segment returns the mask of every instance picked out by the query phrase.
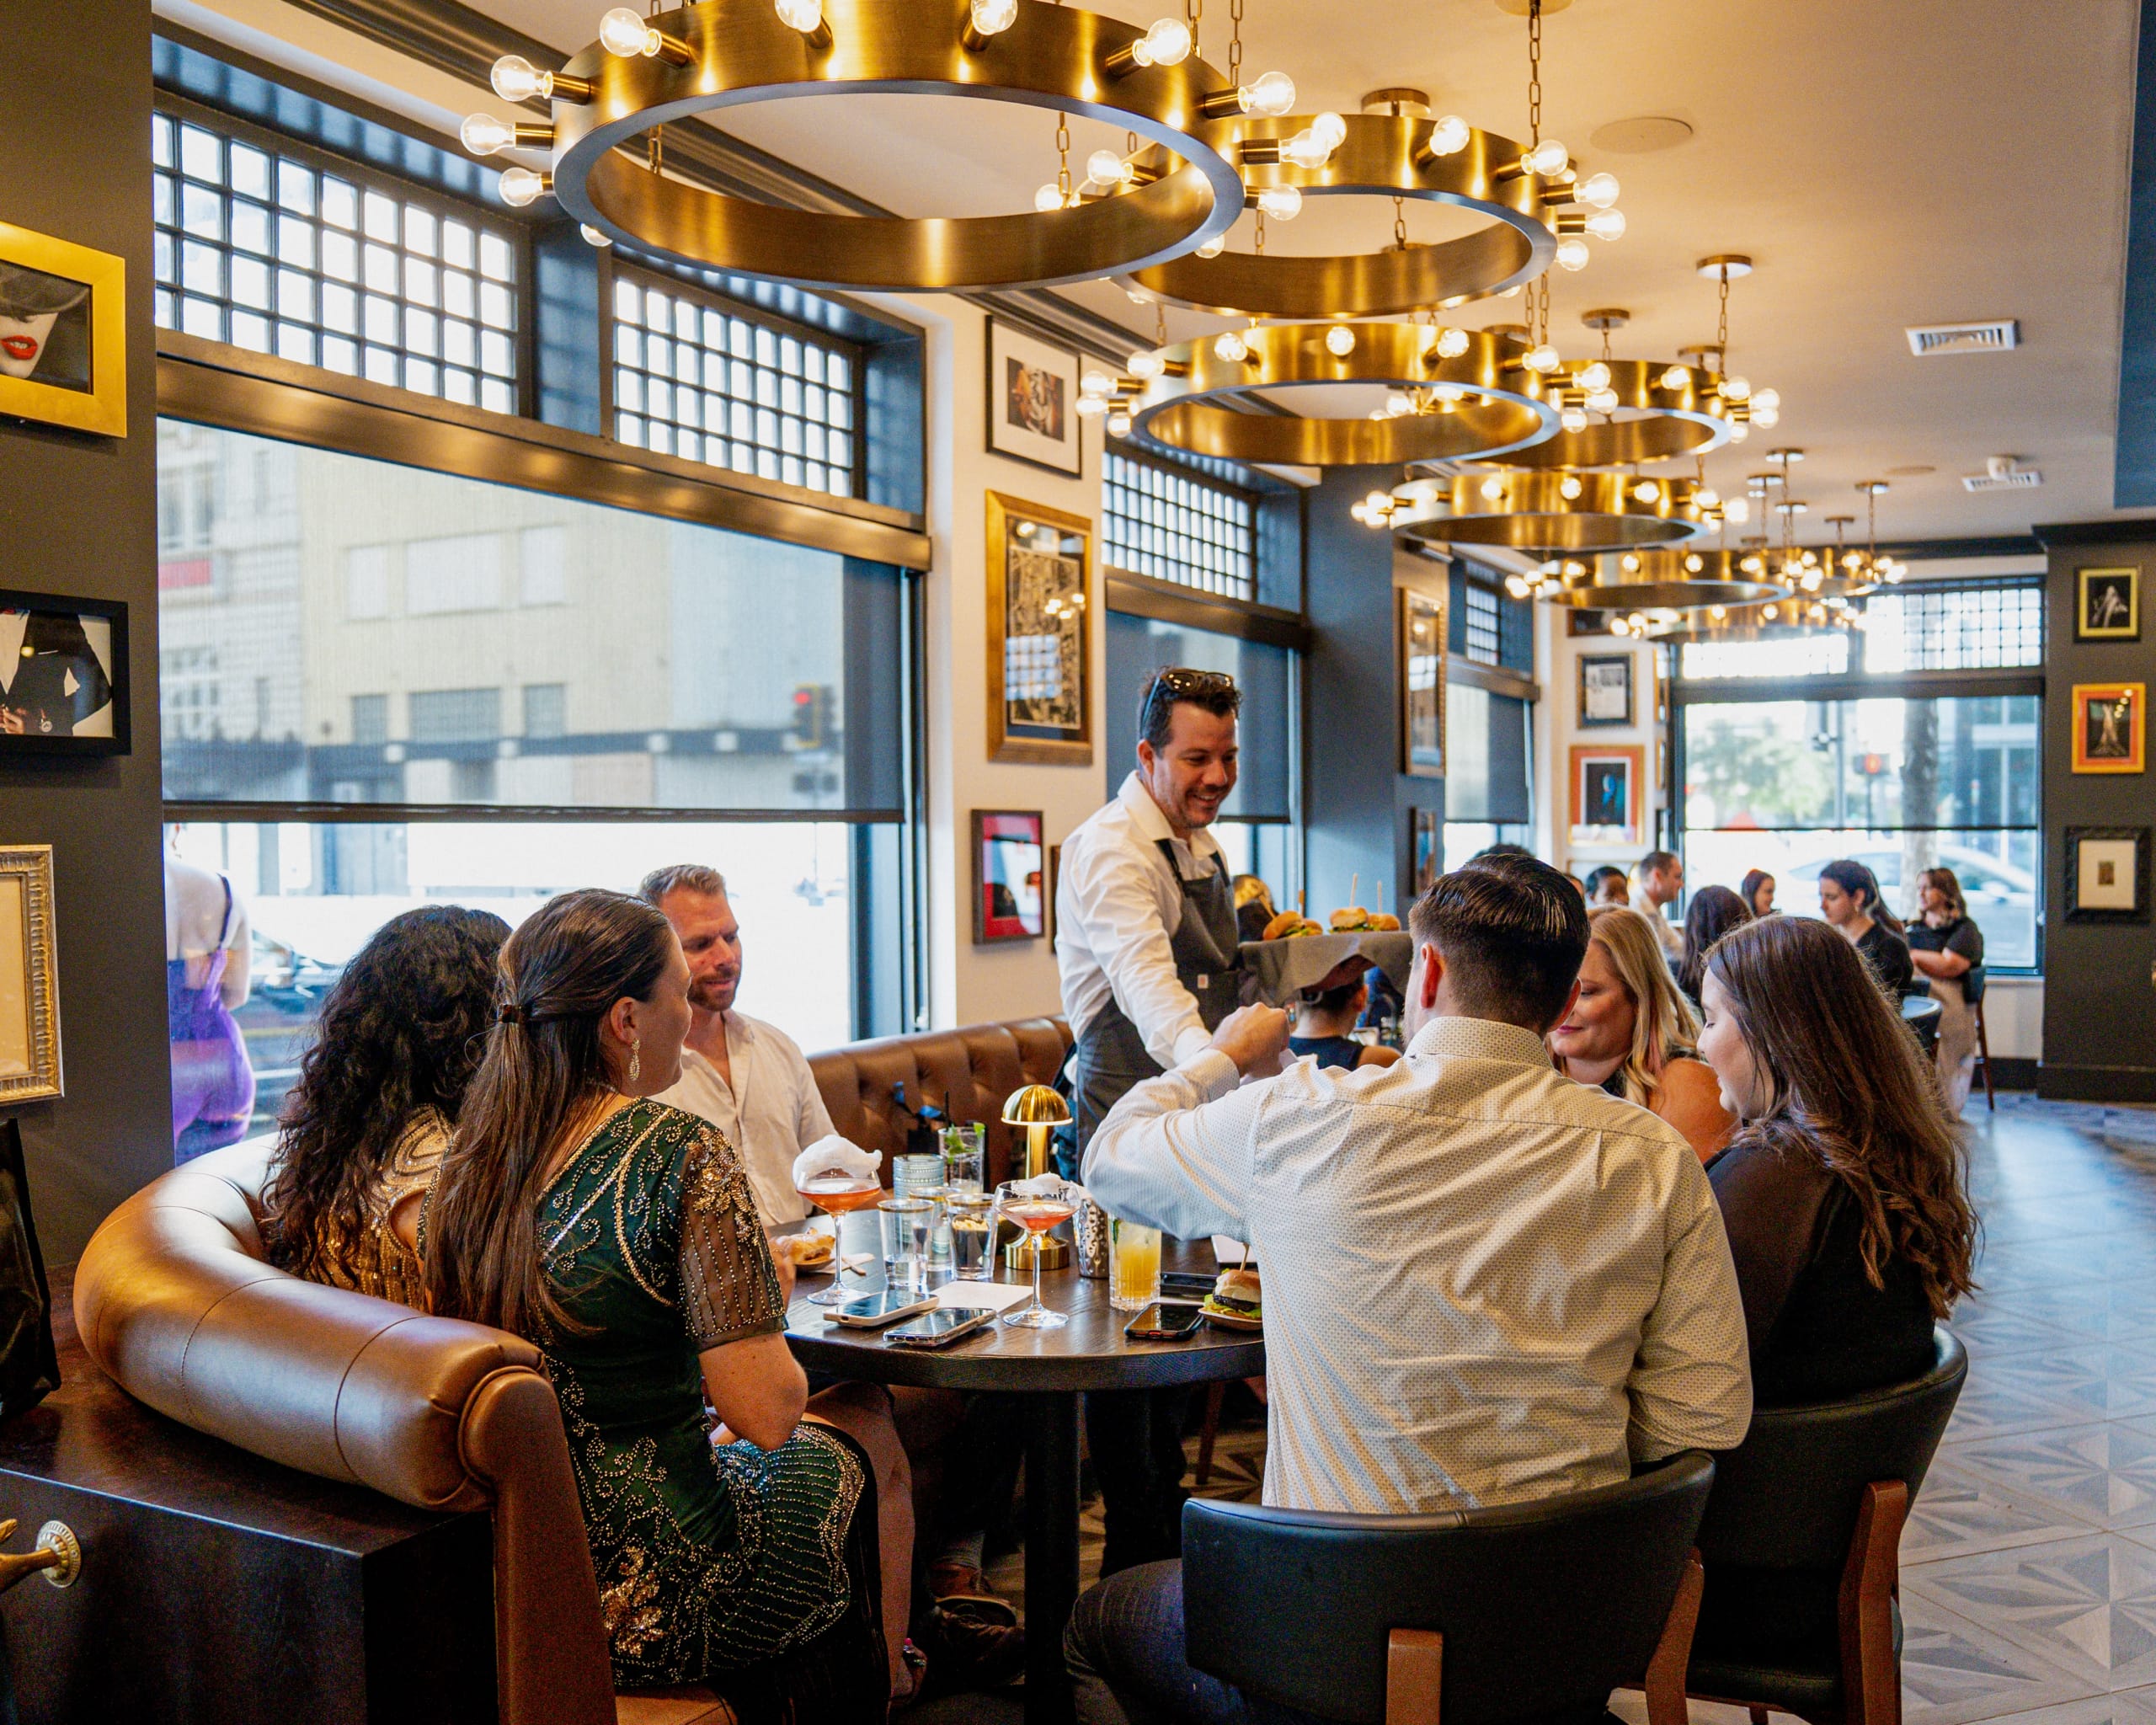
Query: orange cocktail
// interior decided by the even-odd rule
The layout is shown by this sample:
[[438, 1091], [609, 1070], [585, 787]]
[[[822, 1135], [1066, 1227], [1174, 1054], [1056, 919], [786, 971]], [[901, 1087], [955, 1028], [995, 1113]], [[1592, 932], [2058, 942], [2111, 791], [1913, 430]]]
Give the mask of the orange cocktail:
[[[1021, 1191], [1016, 1183], [1006, 1183], [998, 1190], [998, 1211], [1001, 1216], [1017, 1223], [1035, 1237], [1073, 1217], [1076, 1206], [1059, 1194], [1034, 1194]], [[1040, 1301], [1040, 1254], [1037, 1249], [1031, 1253], [1033, 1268], [1033, 1296], [1030, 1304], [1006, 1315], [1003, 1322], [1012, 1327], [1042, 1328], [1061, 1327], [1067, 1321], [1066, 1315], [1047, 1309]]]

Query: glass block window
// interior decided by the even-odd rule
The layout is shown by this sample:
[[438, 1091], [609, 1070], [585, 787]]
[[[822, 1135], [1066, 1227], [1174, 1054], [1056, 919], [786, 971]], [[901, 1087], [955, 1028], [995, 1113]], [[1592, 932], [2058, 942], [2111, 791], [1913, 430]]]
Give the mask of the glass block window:
[[1470, 579], [1463, 584], [1465, 638], [1464, 655], [1472, 662], [1495, 666], [1500, 663], [1502, 638], [1502, 599], [1495, 590]]
[[190, 118], [162, 112], [153, 116], [156, 323], [160, 327], [504, 414], [517, 411], [520, 247], [512, 227], [482, 211], [420, 198], [393, 181], [220, 131]]
[[616, 438], [626, 444], [839, 496], [856, 495], [858, 451], [855, 355], [837, 344], [764, 323], [719, 302], [619, 272], [614, 287], [613, 403]]
[[1110, 447], [1104, 460], [1105, 547], [1107, 563], [1124, 571], [1247, 601], [1256, 599], [1256, 514], [1252, 500], [1244, 494], [1172, 467], [1136, 460]]
[[2043, 663], [2043, 590], [2039, 585], [1993, 585], [1932, 590], [1903, 589], [1875, 595], [1869, 601], [1865, 619], [1865, 669], [1870, 671], [2036, 667]]

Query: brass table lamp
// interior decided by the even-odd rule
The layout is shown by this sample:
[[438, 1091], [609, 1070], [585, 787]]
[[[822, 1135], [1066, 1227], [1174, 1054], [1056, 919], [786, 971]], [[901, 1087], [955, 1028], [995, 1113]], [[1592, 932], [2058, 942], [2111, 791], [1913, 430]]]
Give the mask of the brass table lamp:
[[[1049, 1143], [1054, 1127], [1071, 1122], [1072, 1116], [1062, 1096], [1050, 1087], [1034, 1083], [1014, 1092], [1005, 1102], [1001, 1118], [1005, 1124], [1024, 1129], [1023, 1153], [1018, 1160], [1019, 1170], [1012, 1178], [1032, 1178], [1048, 1171]], [[1072, 1251], [1067, 1241], [1023, 1232], [1018, 1239], [1003, 1249], [1006, 1267], [1031, 1274], [1037, 1252], [1043, 1269], [1066, 1268]]]

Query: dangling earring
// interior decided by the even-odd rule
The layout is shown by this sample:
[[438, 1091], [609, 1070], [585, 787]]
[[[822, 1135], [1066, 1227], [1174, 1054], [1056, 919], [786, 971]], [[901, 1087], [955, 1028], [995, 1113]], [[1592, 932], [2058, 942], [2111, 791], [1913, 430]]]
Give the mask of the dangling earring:
[[640, 1077], [640, 1039], [632, 1037], [627, 1073], [628, 1081], [632, 1085], [638, 1082]]

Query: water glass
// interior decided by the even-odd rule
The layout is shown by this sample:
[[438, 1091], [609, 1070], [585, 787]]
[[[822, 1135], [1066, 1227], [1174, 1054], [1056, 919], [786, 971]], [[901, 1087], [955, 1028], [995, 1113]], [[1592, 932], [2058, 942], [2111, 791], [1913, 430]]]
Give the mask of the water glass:
[[985, 1192], [985, 1127], [979, 1123], [947, 1127], [942, 1134], [943, 1183], [949, 1190], [978, 1193]]
[[900, 1198], [910, 1196], [922, 1189], [944, 1183], [944, 1169], [940, 1157], [929, 1155], [905, 1155], [894, 1159], [893, 1195]]
[[914, 1187], [905, 1196], [926, 1201], [932, 1206], [928, 1246], [928, 1262], [931, 1274], [948, 1272], [951, 1263], [952, 1247], [947, 1205], [951, 1193], [942, 1184]]
[[946, 1199], [951, 1244], [951, 1260], [953, 1274], [961, 1280], [982, 1281], [992, 1279], [995, 1268], [994, 1239], [998, 1228], [995, 1201], [986, 1194], [951, 1193]]
[[926, 1292], [926, 1270], [929, 1243], [936, 1204], [924, 1199], [910, 1197], [883, 1200], [878, 1206], [887, 1290], [896, 1292], [916, 1294]]
[[1161, 1297], [1161, 1235], [1160, 1229], [1113, 1218], [1108, 1224], [1110, 1264], [1110, 1305], [1117, 1310], [1141, 1310]]

